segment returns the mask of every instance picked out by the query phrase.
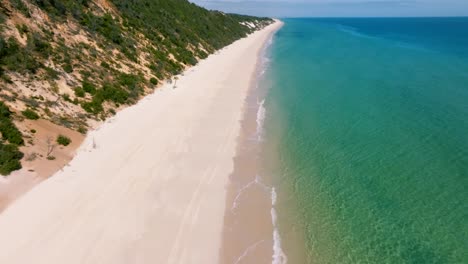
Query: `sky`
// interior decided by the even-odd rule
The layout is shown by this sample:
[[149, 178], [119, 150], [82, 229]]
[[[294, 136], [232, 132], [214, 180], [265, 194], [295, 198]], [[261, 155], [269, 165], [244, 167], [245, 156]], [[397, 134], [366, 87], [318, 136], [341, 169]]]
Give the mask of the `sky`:
[[468, 16], [468, 0], [188, 0], [207, 8], [228, 12], [260, 16], [277, 17], [383, 17], [406, 16]]

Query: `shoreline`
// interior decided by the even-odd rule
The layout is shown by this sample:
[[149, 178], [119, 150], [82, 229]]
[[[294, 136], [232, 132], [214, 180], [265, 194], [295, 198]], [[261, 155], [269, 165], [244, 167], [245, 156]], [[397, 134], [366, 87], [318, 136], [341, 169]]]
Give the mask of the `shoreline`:
[[225, 210], [226, 188], [233, 165], [231, 160], [235, 156], [242, 110], [255, 67], [256, 55], [272, 31], [279, 26], [277, 22], [232, 44], [186, 71], [179, 78], [176, 88], [170, 83], [143, 99], [136, 105], [123, 110], [87, 136], [74, 159], [64, 169], [40, 184], [20, 198], [0, 215], [0, 261], [7, 263], [137, 263], [147, 259], [160, 263], [217, 263]]
[[260, 162], [263, 126], [265, 116], [264, 101], [267, 91], [259, 85], [263, 78], [268, 62], [267, 52], [272, 43], [274, 35], [282, 25], [282, 21], [280, 25], [275, 31], [270, 33], [268, 40], [257, 54], [258, 58], [255, 72], [245, 101], [243, 115], [234, 164], [234, 169], [230, 176], [230, 180], [227, 191], [226, 208], [224, 219], [223, 242], [220, 252], [221, 258], [221, 263], [287, 263], [287, 258], [281, 249], [279, 235], [277, 229], [275, 205], [275, 189], [272, 185], [270, 178], [262, 174]]

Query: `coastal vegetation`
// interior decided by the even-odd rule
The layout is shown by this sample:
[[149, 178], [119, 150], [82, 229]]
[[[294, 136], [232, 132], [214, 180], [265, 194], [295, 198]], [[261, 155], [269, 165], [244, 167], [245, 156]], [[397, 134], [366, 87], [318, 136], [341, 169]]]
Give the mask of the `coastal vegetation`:
[[56, 140], [59, 145], [67, 146], [71, 143], [71, 139], [63, 135], [59, 135]]
[[24, 144], [23, 137], [21, 133], [13, 122], [12, 119], [12, 114], [9, 108], [2, 102], [0, 102], [0, 131], [1, 135], [0, 146], [0, 174], [4, 175], [8, 175], [13, 171], [21, 168], [21, 164], [20, 160], [24, 157], [23, 153], [19, 151], [18, 147]]
[[26, 118], [31, 120], [35, 120], [39, 119], [39, 115], [33, 110], [31, 109], [27, 109], [23, 111], [22, 110], [22, 115]]
[[[21, 123], [23, 119], [36, 120], [40, 118], [85, 134], [95, 124], [115, 114], [117, 109], [133, 104], [163, 83], [217, 50], [271, 23], [272, 19], [237, 15], [207, 10], [185, 0], [2, 0], [0, 7], [0, 103], [8, 110], [9, 116], [2, 116], [1, 126], [2, 138], [2, 153], [11, 153], [0, 158], [7, 160], [21, 159], [14, 149], [24, 144], [21, 134], [12, 121], [10, 109], [15, 111], [16, 122]], [[19, 168], [12, 165], [8, 163], [8, 168]]]

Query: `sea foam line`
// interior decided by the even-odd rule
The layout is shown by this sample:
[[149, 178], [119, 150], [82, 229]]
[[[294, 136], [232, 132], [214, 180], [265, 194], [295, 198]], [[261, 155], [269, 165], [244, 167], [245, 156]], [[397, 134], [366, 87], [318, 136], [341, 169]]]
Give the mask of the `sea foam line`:
[[[277, 194], [275, 188], [267, 186], [261, 182], [260, 177], [257, 175], [255, 179], [240, 189], [234, 200], [231, 210], [233, 212], [237, 207], [241, 196], [245, 190], [256, 184], [258, 184], [265, 189], [270, 190], [272, 207], [270, 211], [272, 220], [273, 230], [273, 247], [272, 264], [287, 264], [287, 257], [281, 246], [281, 241], [277, 221], [277, 215], [275, 207], [277, 200]], [[263, 141], [263, 135], [264, 125], [266, 114], [265, 101], [264, 99], [260, 102], [258, 102], [258, 109], [256, 119], [257, 128], [256, 129], [256, 133], [258, 141]], [[262, 60], [262, 69], [260, 73], [260, 76], [264, 75], [271, 60], [266, 54], [268, 49], [273, 42], [273, 35], [268, 40], [262, 52], [263, 53]], [[247, 256], [249, 252], [257, 247], [263, 240], [261, 240], [247, 248], [235, 263], [239, 263], [243, 258]], [[257, 82], [257, 88], [259, 86]]]
[[265, 101], [266, 100], [262, 100], [259, 104], [259, 107], [257, 113], [256, 121], [257, 125], [256, 132], [258, 141], [262, 141], [263, 139], [263, 131], [264, 123], [266, 115], [266, 109], [264, 105]]
[[[270, 190], [272, 207], [270, 211], [271, 215], [273, 230], [273, 247], [272, 264], [287, 264], [287, 257], [282, 249], [281, 244], [281, 239], [278, 226], [277, 219], [277, 213], [275, 207], [277, 200], [277, 194], [275, 188], [267, 186], [261, 182], [260, 177], [257, 175], [255, 179], [247, 184], [240, 188], [233, 202], [233, 205], [231, 209], [233, 213], [238, 206], [241, 195], [249, 188], [256, 184], [267, 190]], [[255, 249], [257, 245], [265, 240], [261, 240], [250, 246], [249, 246], [237, 260], [235, 263], [238, 263], [245, 257], [253, 250]]]
[[[273, 229], [273, 247], [272, 264], [287, 264], [287, 257], [282, 249], [281, 244], [281, 240], [278, 227], [277, 220], [277, 215], [275, 207], [277, 200], [277, 194], [275, 188], [266, 186], [259, 181], [258, 174], [256, 178], [252, 183], [245, 186], [245, 188], [242, 188], [241, 191], [249, 187], [254, 183], [259, 183], [266, 188], [270, 189], [271, 193], [271, 202], [272, 204], [271, 213]], [[266, 109], [264, 105], [265, 101], [264, 99], [259, 103], [259, 107], [257, 113], [257, 117], [256, 121], [257, 123], [257, 127], [256, 132], [258, 141], [262, 141], [263, 137], [264, 123], [266, 115]], [[236, 199], [242, 195], [240, 191], [238, 195], [235, 200], [235, 206], [237, 206]]]
[[281, 244], [281, 240], [279, 232], [279, 230], [277, 222], [277, 215], [275, 207], [276, 202], [277, 198], [277, 195], [274, 187], [272, 187], [271, 190], [271, 198], [272, 204], [271, 213], [273, 229], [273, 247], [272, 264], [286, 264], [287, 262], [287, 257], [283, 250], [282, 249]]

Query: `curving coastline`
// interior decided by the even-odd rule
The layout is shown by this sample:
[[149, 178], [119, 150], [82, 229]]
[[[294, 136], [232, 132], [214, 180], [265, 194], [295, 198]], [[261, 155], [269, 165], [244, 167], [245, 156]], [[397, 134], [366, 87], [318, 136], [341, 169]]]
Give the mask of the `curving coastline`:
[[218, 263], [226, 199], [226, 185], [233, 166], [244, 103], [258, 58], [258, 54], [269, 37], [282, 23], [277, 22], [238, 41], [206, 59], [180, 76], [176, 83], [168, 84], [132, 107], [123, 110], [101, 127], [89, 134], [73, 161], [62, 171], [45, 181], [18, 200], [0, 215], [0, 263], [143, 263], [148, 260], [157, 263]]

